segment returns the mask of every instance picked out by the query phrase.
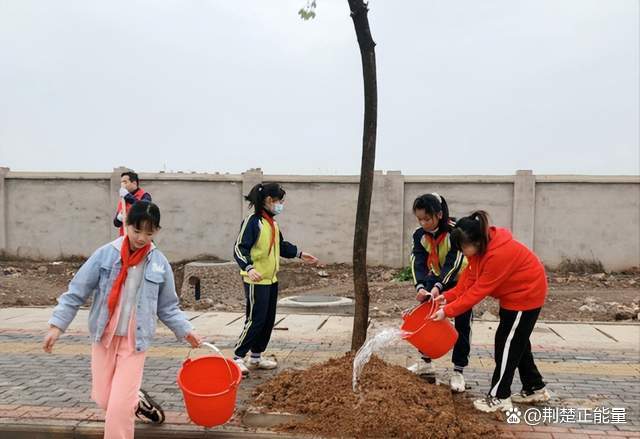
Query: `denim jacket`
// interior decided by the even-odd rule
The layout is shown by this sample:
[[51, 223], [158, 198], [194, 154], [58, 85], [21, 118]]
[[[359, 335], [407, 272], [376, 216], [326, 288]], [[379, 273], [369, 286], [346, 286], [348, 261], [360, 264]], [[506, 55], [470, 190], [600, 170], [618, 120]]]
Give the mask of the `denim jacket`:
[[[65, 331], [74, 318], [80, 306], [93, 294], [93, 301], [90, 309], [88, 322], [92, 341], [99, 342], [108, 322], [108, 312], [107, 299], [121, 266], [120, 251], [123, 241], [121, 237], [97, 249], [82, 266], [71, 281], [67, 291], [59, 299], [49, 323]], [[136, 351], [142, 352], [148, 349], [155, 333], [157, 316], [181, 341], [193, 328], [186, 316], [179, 308], [179, 302], [175, 289], [174, 278], [170, 264], [164, 255], [153, 244], [145, 259], [143, 280], [138, 292], [135, 316], [136, 322], [136, 338], [135, 343]]]

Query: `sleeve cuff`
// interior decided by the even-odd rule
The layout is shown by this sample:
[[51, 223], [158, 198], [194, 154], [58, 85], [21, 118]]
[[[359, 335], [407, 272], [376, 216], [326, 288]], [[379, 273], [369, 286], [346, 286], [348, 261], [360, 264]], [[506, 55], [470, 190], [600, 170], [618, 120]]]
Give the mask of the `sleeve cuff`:
[[184, 340], [189, 333], [193, 331], [193, 325], [189, 322], [187, 322], [187, 324], [181, 327], [175, 335], [177, 340], [180, 341]]
[[416, 291], [420, 291], [418, 290], [423, 289], [425, 288], [424, 285], [425, 284], [420, 283], [418, 284], [417, 284], [415, 288], [416, 288]]
[[60, 319], [55, 317], [52, 317], [48, 322], [49, 325], [54, 326], [61, 330], [62, 332], [66, 332], [67, 327], [64, 322]]
[[303, 253], [301, 250], [297, 252], [296, 257], [298, 258], [302, 258], [302, 253]]
[[443, 308], [445, 315], [445, 317], [452, 318], [450, 317], [454, 317], [454, 316], [451, 311], [451, 307], [452, 306], [448, 305]]
[[433, 285], [438, 288], [440, 293], [442, 293], [444, 289], [444, 287], [442, 283], [438, 282], [437, 282]]
[[254, 269], [253, 265], [250, 264], [246, 266], [244, 270], [244, 271], [248, 273], [251, 269]]

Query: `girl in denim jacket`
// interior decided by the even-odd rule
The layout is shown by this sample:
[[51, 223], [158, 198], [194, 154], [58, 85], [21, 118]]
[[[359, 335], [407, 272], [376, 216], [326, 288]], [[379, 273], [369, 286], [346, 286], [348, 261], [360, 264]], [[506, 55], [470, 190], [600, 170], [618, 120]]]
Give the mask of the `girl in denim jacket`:
[[92, 374], [92, 399], [106, 411], [104, 439], [128, 439], [134, 437], [134, 417], [143, 405], [155, 405], [145, 393], [139, 394], [146, 352], [154, 336], [157, 316], [180, 340], [184, 340], [194, 347], [201, 345], [201, 340], [184, 314], [179, 308], [171, 266], [166, 258], [155, 246], [152, 241], [160, 228], [160, 210], [152, 202], [140, 201], [133, 205], [126, 218], [126, 235], [96, 250], [80, 269], [69, 284], [68, 291], [61, 296], [49, 322], [50, 328], [44, 340], [43, 349], [50, 354], [59, 336], [66, 330], [74, 318], [80, 306], [93, 296], [88, 322], [92, 344], [91, 366]]

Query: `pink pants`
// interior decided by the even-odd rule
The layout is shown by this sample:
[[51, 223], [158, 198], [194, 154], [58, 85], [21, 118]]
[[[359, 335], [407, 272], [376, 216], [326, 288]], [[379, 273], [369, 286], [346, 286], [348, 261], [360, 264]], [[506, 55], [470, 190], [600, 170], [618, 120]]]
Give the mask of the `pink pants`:
[[91, 367], [92, 371], [92, 387], [91, 398], [102, 408], [106, 411], [104, 439], [134, 439], [135, 412], [139, 401], [138, 393], [142, 380], [145, 357], [145, 352], [135, 352], [135, 338], [133, 330], [134, 318], [130, 323], [129, 336], [113, 336], [116, 318], [109, 325], [101, 341], [92, 345]]

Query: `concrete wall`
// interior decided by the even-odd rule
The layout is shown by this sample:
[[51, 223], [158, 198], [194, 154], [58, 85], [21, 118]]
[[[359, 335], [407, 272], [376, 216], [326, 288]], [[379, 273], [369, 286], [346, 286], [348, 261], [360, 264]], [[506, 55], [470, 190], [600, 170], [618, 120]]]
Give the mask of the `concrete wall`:
[[[277, 180], [282, 184], [286, 191], [285, 211], [278, 219], [284, 238], [297, 245], [302, 249], [314, 254], [326, 261], [339, 262], [347, 262], [351, 260], [355, 222], [355, 208], [357, 201], [358, 185], [356, 179], [338, 179], [334, 182], [325, 183], [308, 181], [287, 181], [284, 177]], [[265, 182], [276, 181], [267, 176]]]
[[229, 259], [240, 226], [242, 211], [242, 183], [238, 181], [190, 181], [148, 180], [144, 185], [145, 190], [150, 192], [154, 201], [161, 207], [161, 231], [156, 241], [168, 258], [174, 260], [195, 258], [201, 255], [214, 255], [224, 259]]
[[[398, 267], [406, 265], [411, 246], [411, 235], [417, 224], [411, 210], [413, 200], [422, 193], [438, 192], [447, 199], [453, 216], [461, 217], [478, 208], [488, 210], [495, 224], [513, 229], [517, 238], [535, 250], [547, 265], [555, 266], [565, 258], [598, 259], [609, 269], [621, 269], [640, 265], [640, 176], [609, 177], [579, 176], [537, 176], [528, 171], [518, 171], [514, 176], [404, 176], [399, 172], [375, 172], [367, 262]], [[281, 181], [287, 192], [285, 212], [279, 219], [286, 239], [315, 254], [326, 262], [351, 262], [358, 183], [358, 176], [268, 176], [258, 169], [252, 169], [240, 175], [200, 174], [141, 174], [142, 184], [161, 208], [163, 229], [157, 240], [160, 247], [171, 260], [189, 259], [208, 254], [229, 260], [240, 223], [249, 210], [242, 198], [256, 182]], [[0, 251], [9, 256], [54, 259], [75, 255], [88, 256], [95, 248], [117, 236], [117, 230], [112, 225], [122, 167], [110, 173], [38, 173], [12, 172], [6, 168], [0, 168]]]
[[49, 259], [77, 255], [89, 255], [90, 251], [105, 243], [113, 226], [109, 198], [109, 181], [105, 179], [50, 179], [46, 178], [30, 179], [20, 179], [7, 178], [4, 185], [5, 195], [6, 235], [4, 252], [21, 257]]
[[534, 247], [541, 258], [550, 266], [555, 266], [566, 258], [592, 259], [599, 260], [608, 268], [624, 268], [640, 265], [640, 184], [622, 181], [604, 183], [596, 178], [585, 181], [559, 181], [555, 179], [542, 180], [536, 184], [535, 203], [535, 224]]

